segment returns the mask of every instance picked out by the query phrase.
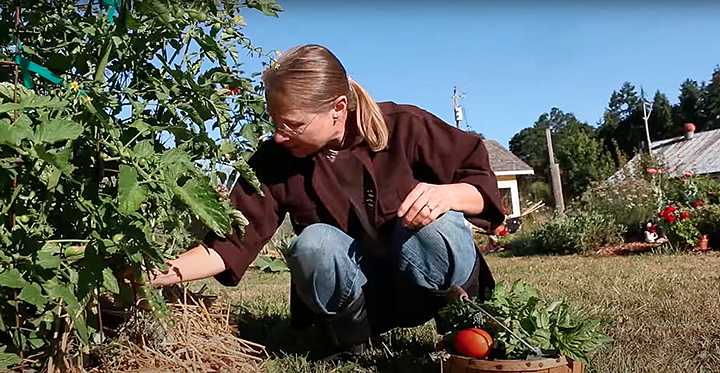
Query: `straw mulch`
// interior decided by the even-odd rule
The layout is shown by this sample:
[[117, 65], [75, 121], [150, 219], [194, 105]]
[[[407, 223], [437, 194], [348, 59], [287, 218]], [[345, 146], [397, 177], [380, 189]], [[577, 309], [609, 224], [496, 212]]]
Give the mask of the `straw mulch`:
[[269, 357], [264, 346], [239, 338], [236, 326], [231, 323], [231, 314], [229, 306], [222, 306], [213, 301], [212, 297], [208, 298], [190, 294], [185, 290], [181, 297], [169, 305], [173, 312], [172, 316], [159, 320], [146, 312], [135, 312], [122, 326], [114, 342], [102, 349], [102, 365], [89, 373], [122, 372], [136, 372], [140, 373], [161, 372], [259, 372], [264, 369], [263, 363], [265, 358]]

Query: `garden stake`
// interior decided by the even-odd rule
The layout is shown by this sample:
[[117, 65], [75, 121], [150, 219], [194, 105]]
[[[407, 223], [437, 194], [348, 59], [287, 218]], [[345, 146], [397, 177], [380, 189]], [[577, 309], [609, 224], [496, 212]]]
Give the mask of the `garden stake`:
[[477, 310], [481, 312], [503, 328], [512, 336], [517, 339], [530, 349], [530, 352], [525, 360], [543, 359], [541, 348], [530, 345], [525, 339], [524, 339], [516, 334], [487, 311], [471, 300], [466, 292], [458, 285], [453, 285], [448, 291], [448, 295], [467, 303]]

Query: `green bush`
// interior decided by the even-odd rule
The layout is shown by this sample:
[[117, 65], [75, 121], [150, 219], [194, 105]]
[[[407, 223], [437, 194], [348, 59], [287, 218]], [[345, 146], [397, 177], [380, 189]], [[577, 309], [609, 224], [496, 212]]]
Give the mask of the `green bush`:
[[691, 177], [683, 177], [671, 179], [667, 184], [665, 193], [668, 200], [675, 201], [684, 205], [691, 206], [696, 201], [700, 200], [715, 204], [720, 203], [718, 199], [718, 192], [720, 192], [720, 179], [714, 177], [702, 176], [693, 176]]
[[626, 238], [633, 240], [643, 239], [643, 230], [646, 223], [654, 218], [657, 212], [658, 204], [654, 197], [651, 182], [643, 178], [627, 178], [623, 180], [600, 183], [591, 188], [578, 199], [569, 204], [572, 210], [595, 211], [609, 216], [618, 225], [617, 229], [625, 231]]
[[605, 244], [623, 242], [624, 226], [617, 223], [611, 215], [593, 211], [578, 210], [564, 216], [559, 216], [533, 232], [531, 248], [535, 253], [566, 254], [581, 253], [594, 249]]
[[697, 221], [697, 227], [701, 234], [705, 234], [708, 235], [709, 245], [715, 248], [720, 248], [720, 205], [716, 204], [711, 205], [704, 205], [696, 208], [694, 214]]
[[547, 205], [553, 202], [552, 192], [549, 186], [546, 182], [540, 181], [535, 181], [530, 184], [527, 188], [525, 195], [529, 197], [533, 201], [544, 201]]

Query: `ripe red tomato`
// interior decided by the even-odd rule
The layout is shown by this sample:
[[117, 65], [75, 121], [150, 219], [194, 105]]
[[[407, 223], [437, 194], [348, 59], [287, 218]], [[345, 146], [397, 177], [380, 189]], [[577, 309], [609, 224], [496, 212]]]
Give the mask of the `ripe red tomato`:
[[488, 356], [493, 346], [493, 339], [486, 331], [476, 328], [468, 328], [457, 333], [454, 339], [454, 346], [456, 351], [461, 355], [478, 359], [483, 359]]

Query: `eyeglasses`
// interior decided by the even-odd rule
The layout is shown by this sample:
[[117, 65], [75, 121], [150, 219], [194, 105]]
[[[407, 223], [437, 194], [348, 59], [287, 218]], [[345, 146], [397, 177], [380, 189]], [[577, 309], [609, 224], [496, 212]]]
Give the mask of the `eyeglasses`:
[[273, 122], [275, 126], [276, 131], [280, 132], [290, 137], [298, 137], [304, 133], [305, 131], [312, 123], [316, 118], [318, 114], [315, 114], [311, 120], [307, 123], [297, 127], [294, 129], [282, 122], [278, 123]]

